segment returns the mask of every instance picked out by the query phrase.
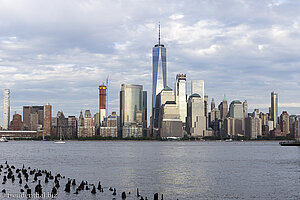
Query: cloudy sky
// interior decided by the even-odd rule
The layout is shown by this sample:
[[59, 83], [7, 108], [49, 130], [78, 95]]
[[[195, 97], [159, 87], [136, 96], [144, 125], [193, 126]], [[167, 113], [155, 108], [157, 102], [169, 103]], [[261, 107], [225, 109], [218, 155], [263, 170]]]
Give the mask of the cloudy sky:
[[48, 102], [53, 105], [53, 114], [56, 115], [57, 111], [62, 111], [67, 115], [78, 115], [81, 110], [90, 109], [94, 115], [98, 107], [98, 87], [109, 75], [109, 111], [119, 111], [119, 92], [121, 83], [142, 84], [148, 92], [148, 104], [151, 105], [152, 69], [152, 48], [157, 42], [158, 23], [160, 20], [162, 43], [167, 47], [167, 62], [168, 84], [173, 89], [176, 73], [187, 73], [188, 91], [190, 93], [190, 80], [205, 79], [205, 92], [210, 98], [214, 97], [217, 105], [223, 98], [224, 92], [229, 102], [235, 99], [243, 101], [247, 99], [251, 113], [254, 107], [266, 112], [270, 104], [270, 93], [275, 90], [279, 95], [280, 112], [285, 109], [291, 114], [300, 114], [300, 2], [292, 0], [176, 0], [172, 1], [150, 0], [28, 0], [0, 0], [0, 64], [1, 112], [3, 103], [3, 89], [7, 88], [11, 89], [11, 112], [22, 113], [22, 105], [43, 105]]

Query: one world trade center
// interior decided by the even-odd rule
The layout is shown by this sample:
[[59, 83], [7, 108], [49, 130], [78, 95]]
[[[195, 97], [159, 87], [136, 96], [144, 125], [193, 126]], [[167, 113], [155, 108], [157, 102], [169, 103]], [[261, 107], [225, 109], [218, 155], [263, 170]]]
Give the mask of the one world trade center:
[[152, 61], [153, 67], [153, 72], [152, 95], [152, 110], [155, 108], [156, 96], [158, 94], [167, 86], [167, 82], [166, 63], [166, 49], [163, 44], [160, 43], [160, 24], [159, 27], [159, 33], [158, 44], [156, 44], [153, 48], [153, 63]]

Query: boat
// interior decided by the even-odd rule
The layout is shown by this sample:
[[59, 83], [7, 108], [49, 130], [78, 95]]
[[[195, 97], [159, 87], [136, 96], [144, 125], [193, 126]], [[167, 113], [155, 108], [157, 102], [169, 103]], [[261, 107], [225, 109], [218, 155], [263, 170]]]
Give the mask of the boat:
[[8, 141], [6, 137], [3, 136], [0, 138], [0, 142], [8, 142]]
[[225, 142], [232, 142], [234, 140], [230, 139], [226, 139]]
[[60, 134], [60, 140], [56, 141], [54, 141], [54, 143], [59, 144], [64, 144], [65, 142], [66, 141], [62, 140], [62, 136], [61, 132], [62, 132], [61, 130], [59, 136]]
[[296, 141], [292, 141], [280, 142], [278, 143], [282, 146], [300, 146], [300, 141], [298, 140], [294, 140]]

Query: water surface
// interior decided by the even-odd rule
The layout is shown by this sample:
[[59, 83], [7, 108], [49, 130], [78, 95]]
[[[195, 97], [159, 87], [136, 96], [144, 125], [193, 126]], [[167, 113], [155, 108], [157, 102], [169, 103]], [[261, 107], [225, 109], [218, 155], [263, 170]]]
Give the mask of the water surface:
[[[38, 141], [10, 141], [6, 143], [0, 143], [1, 163], [7, 162], [21, 168], [23, 163], [28, 167], [50, 170], [54, 173], [60, 173], [67, 177], [76, 179], [78, 184], [82, 179], [95, 184], [100, 180], [104, 187], [104, 193], [93, 195], [88, 191], [81, 192], [77, 195], [74, 194], [75, 188], [68, 195], [64, 191], [66, 180], [61, 180], [61, 187], [58, 194], [58, 199], [113, 199], [112, 192], [108, 191], [108, 187], [114, 187], [118, 189], [116, 199], [120, 199], [121, 192], [126, 190], [128, 199], [137, 199], [135, 196], [137, 187], [143, 197], [147, 196], [149, 200], [153, 198], [154, 193], [164, 194], [164, 199], [270, 199], [295, 199], [300, 198], [300, 155], [300, 147], [282, 147], [276, 142], [186, 142], [178, 141], [170, 142], [148, 141], [68, 141], [64, 144], [56, 144], [52, 142]], [[11, 184], [7, 183], [0, 188], [6, 188], [8, 192], [19, 193], [20, 187], [18, 183]], [[42, 185], [45, 192], [50, 192], [53, 184]], [[30, 183], [33, 188], [37, 183]]]

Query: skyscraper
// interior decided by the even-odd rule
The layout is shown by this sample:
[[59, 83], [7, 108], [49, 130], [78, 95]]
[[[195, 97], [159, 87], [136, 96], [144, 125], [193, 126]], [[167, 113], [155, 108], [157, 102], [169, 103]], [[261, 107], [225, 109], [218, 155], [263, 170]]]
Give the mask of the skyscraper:
[[278, 94], [273, 91], [271, 94], [271, 117], [270, 115], [272, 122], [273, 120], [273, 124], [274, 128], [277, 128], [278, 122]]
[[101, 126], [104, 119], [106, 115], [106, 108], [107, 104], [106, 106], [107, 101], [106, 103], [107, 87], [104, 85], [100, 85], [99, 88], [99, 113], [100, 117], [99, 117], [100, 122], [100, 126]]
[[130, 137], [142, 137], [143, 135], [143, 121], [142, 123], [143, 115], [142, 117], [143, 111], [143, 85], [123, 84], [121, 85], [120, 98], [120, 118], [121, 130], [121, 134], [123, 138]]
[[[167, 85], [167, 80], [166, 61], [166, 49], [163, 44], [160, 43], [160, 25], [159, 27], [159, 33], [158, 44], [156, 44], [153, 48], [152, 54], [153, 58], [152, 62], [153, 66], [153, 71], [152, 76], [153, 74], [152, 93], [152, 110], [155, 109], [156, 95], [160, 93], [162, 89], [164, 89]], [[153, 110], [152, 112], [152, 116], [153, 114]]]
[[9, 89], [5, 89], [3, 95], [4, 95], [3, 104], [3, 128], [4, 130], [8, 130], [8, 128], [10, 120], [10, 91]]
[[179, 109], [179, 112], [180, 118], [183, 124], [183, 126], [185, 126], [187, 113], [187, 104], [186, 87], [186, 75], [184, 74], [177, 74], [176, 79], [175, 93], [176, 103]]

